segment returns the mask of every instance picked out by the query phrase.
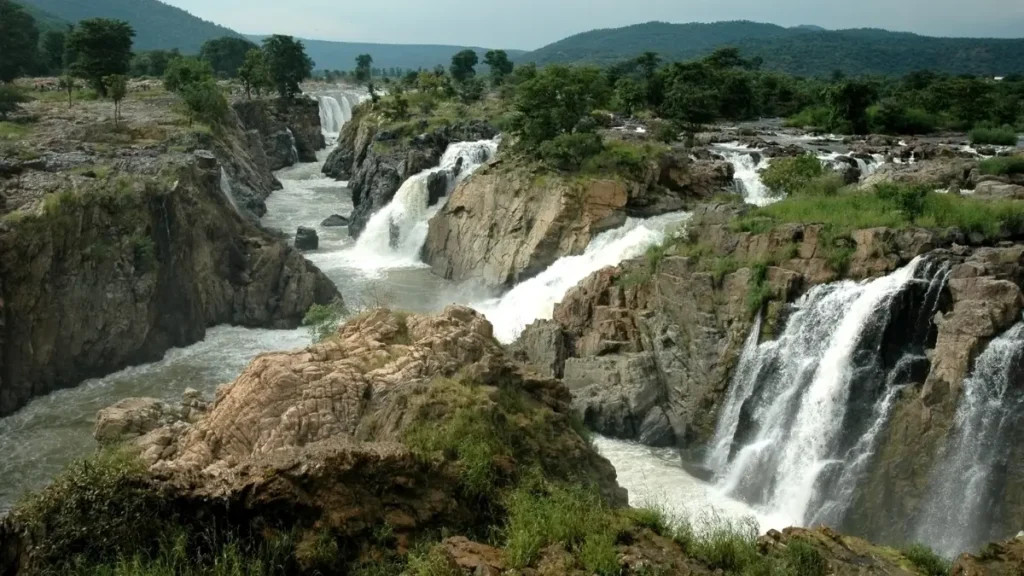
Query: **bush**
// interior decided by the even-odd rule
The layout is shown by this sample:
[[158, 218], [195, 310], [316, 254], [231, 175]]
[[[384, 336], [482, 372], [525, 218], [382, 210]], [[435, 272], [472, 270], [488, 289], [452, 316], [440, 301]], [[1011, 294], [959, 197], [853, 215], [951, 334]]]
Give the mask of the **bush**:
[[190, 57], [179, 57], [172, 60], [165, 71], [163, 79], [164, 85], [167, 90], [173, 92], [180, 92], [192, 84], [212, 80], [213, 72], [209, 62]]
[[828, 170], [821, 175], [810, 180], [803, 186], [794, 192], [795, 195], [812, 196], [836, 196], [845, 186], [845, 181], [843, 176], [832, 171]]
[[827, 107], [823, 106], [811, 106], [805, 108], [795, 115], [786, 120], [786, 126], [800, 128], [810, 128], [820, 130], [825, 130], [829, 123], [830, 119], [830, 113]]
[[983, 126], [979, 126], [970, 132], [970, 140], [972, 144], [979, 145], [988, 145], [1015, 146], [1018, 141], [1018, 136], [1015, 130], [1007, 125], [1001, 128]]
[[896, 135], [911, 135], [933, 133], [936, 129], [939, 121], [936, 116], [920, 108], [908, 108], [892, 100], [887, 100], [868, 109], [869, 120], [873, 130], [880, 133]]
[[949, 562], [939, 556], [929, 548], [919, 544], [915, 544], [901, 550], [908, 560], [923, 572], [927, 576], [948, 576], [951, 567]]
[[761, 175], [762, 181], [773, 195], [778, 196], [795, 193], [807, 185], [813, 180], [823, 175], [825, 170], [820, 161], [811, 153], [799, 156], [774, 159]]
[[309, 308], [303, 319], [303, 326], [307, 327], [314, 342], [320, 342], [335, 334], [347, 310], [341, 300], [336, 300], [330, 304], [326, 305], [315, 304]]
[[12, 84], [0, 85], [0, 119], [6, 119], [9, 114], [16, 112], [20, 109], [20, 104], [27, 102], [31, 99], [21, 90]]
[[1024, 174], [1024, 156], [1008, 156], [1004, 157], [997, 157], [984, 160], [979, 164], [979, 170], [982, 174], [991, 175], [1001, 175]]
[[635, 178], [642, 178], [655, 157], [664, 150], [663, 146], [647, 144], [636, 144], [617, 140], [613, 140], [605, 143], [599, 153], [584, 160], [580, 168], [581, 172], [595, 174], [617, 174]]
[[189, 123], [196, 119], [210, 126], [219, 126], [226, 117], [228, 110], [228, 102], [211, 77], [206, 80], [186, 85], [182, 91], [182, 97], [189, 113]]
[[563, 134], [541, 144], [537, 150], [541, 159], [553, 167], [562, 170], [578, 170], [585, 160], [602, 152], [604, 145], [599, 135], [592, 133], [574, 133], [572, 134]]
[[884, 183], [875, 186], [875, 193], [880, 199], [888, 203], [901, 212], [907, 221], [912, 221], [922, 215], [926, 198], [932, 191], [928, 186], [912, 186], [889, 183]]

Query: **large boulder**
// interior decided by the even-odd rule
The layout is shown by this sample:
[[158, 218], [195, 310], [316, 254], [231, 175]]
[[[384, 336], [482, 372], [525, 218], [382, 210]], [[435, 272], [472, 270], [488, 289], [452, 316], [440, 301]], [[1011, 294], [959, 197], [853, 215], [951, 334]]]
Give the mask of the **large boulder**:
[[294, 242], [295, 248], [302, 251], [310, 251], [318, 249], [319, 245], [319, 239], [316, 230], [308, 227], [300, 226], [297, 230]]
[[340, 227], [347, 226], [349, 222], [348, 218], [340, 215], [335, 214], [330, 216], [321, 223], [321, 227]]
[[1024, 186], [996, 181], [989, 180], [980, 182], [976, 185], [974, 194], [976, 198], [985, 199], [1005, 199], [1024, 200]]

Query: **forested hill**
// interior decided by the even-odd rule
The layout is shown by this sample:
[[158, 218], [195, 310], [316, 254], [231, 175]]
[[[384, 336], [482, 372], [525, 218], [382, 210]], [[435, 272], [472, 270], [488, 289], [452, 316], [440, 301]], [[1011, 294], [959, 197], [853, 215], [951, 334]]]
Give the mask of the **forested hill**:
[[64, 30], [71, 23], [66, 20], [29, 4], [23, 0], [18, 0], [14, 3], [23, 5], [26, 12], [30, 14], [36, 22], [37, 26], [41, 32], [52, 30]]
[[876, 29], [824, 30], [809, 26], [787, 28], [775, 25], [743, 21], [732, 22], [676, 24], [654, 22], [613, 29], [596, 30], [572, 36], [519, 57], [520, 62], [534, 61], [539, 64], [581, 62], [604, 64], [626, 59], [647, 51], [657, 52], [668, 60], [688, 60], [706, 55], [719, 47], [729, 45], [741, 48], [745, 58], [762, 57], [765, 69], [807, 76], [824, 76], [838, 69], [850, 75], [871, 74], [900, 75], [917, 70], [926, 69], [954, 74], [1001, 75], [1024, 72], [1024, 39], [937, 38]]
[[[449, 66], [453, 55], [470, 47], [462, 46], [438, 45], [386, 44], [341, 42], [303, 39], [307, 53], [314, 61], [317, 70], [352, 70], [355, 65], [355, 58], [361, 54], [369, 54], [373, 56], [373, 66], [378, 68], [431, 69], [438, 65]], [[520, 56], [526, 52], [515, 50], [506, 50], [510, 57]], [[481, 61], [486, 48], [471, 47], [480, 53]], [[248, 36], [252, 40], [258, 42], [262, 40], [263, 36]]]
[[135, 30], [134, 50], [168, 49], [177, 48], [186, 53], [197, 53], [201, 45], [207, 40], [227, 36], [238, 36], [237, 32], [201, 19], [185, 11], [156, 0], [18, 0], [22, 4], [45, 11], [54, 16], [73, 23], [83, 19], [98, 17], [121, 19], [130, 23]]

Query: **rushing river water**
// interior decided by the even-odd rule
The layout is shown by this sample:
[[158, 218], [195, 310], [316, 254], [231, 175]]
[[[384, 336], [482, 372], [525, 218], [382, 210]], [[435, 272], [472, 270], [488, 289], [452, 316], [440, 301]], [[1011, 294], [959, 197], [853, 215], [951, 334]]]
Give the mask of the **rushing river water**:
[[[687, 218], [685, 214], [668, 215], [646, 221], [630, 220], [625, 227], [598, 235], [584, 254], [564, 258], [536, 278], [503, 295], [449, 282], [432, 274], [424, 264], [395, 265], [383, 255], [376, 258], [350, 238], [346, 227], [322, 227], [321, 222], [332, 214], [349, 215], [352, 210], [351, 196], [345, 184], [322, 176], [321, 166], [329, 151], [321, 151], [318, 163], [299, 164], [277, 172], [284, 188], [269, 196], [263, 224], [293, 235], [299, 225], [317, 230], [320, 249], [304, 254], [335, 282], [347, 303], [355, 307], [384, 303], [396, 308], [418, 312], [435, 312], [452, 303], [470, 304], [489, 316], [503, 340], [510, 340], [530, 321], [551, 316], [553, 306], [574, 284], [594, 271], [640, 254]], [[24, 493], [41, 488], [72, 460], [89, 455], [97, 448], [92, 433], [97, 411], [127, 397], [153, 397], [177, 403], [185, 389], [193, 388], [210, 397], [219, 386], [235, 378], [254, 357], [262, 352], [300, 348], [311, 341], [306, 329], [283, 331], [220, 327], [210, 329], [205, 340], [187, 348], [170, 350], [162, 361], [131, 368], [37, 399], [15, 414], [0, 420], [0, 514], [10, 509]], [[617, 466], [622, 483], [634, 493], [637, 503], [662, 498], [666, 507], [692, 517], [709, 508], [729, 517], [757, 515], [748, 507], [719, 494], [714, 488], [688, 475], [673, 451], [652, 451], [639, 446], [602, 439], [597, 445]], [[424, 220], [433, 212], [421, 210]]]

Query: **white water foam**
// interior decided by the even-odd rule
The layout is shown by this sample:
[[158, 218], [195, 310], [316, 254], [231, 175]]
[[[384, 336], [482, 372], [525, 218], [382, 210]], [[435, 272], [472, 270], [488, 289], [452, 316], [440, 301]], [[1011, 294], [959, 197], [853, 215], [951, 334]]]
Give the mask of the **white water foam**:
[[538, 319], [551, 319], [555, 306], [571, 288], [591, 274], [609, 266], [615, 266], [625, 260], [642, 255], [649, 247], [662, 242], [670, 231], [690, 218], [690, 213], [678, 212], [643, 220], [630, 218], [622, 227], [602, 233], [593, 238], [583, 254], [561, 258], [537, 276], [518, 285], [501, 297], [473, 305], [492, 322], [497, 340], [507, 343], [514, 341], [527, 325]]
[[[321, 131], [327, 140], [337, 139], [344, 124], [351, 119], [351, 108], [346, 112], [338, 100], [330, 96], [319, 96], [315, 98], [319, 104], [319, 111], [321, 126]], [[341, 100], [348, 106], [348, 100], [344, 98]]]
[[222, 166], [220, 173], [220, 189], [236, 213], [240, 212], [233, 194], [229, 178], [224, 168]]
[[420, 254], [427, 235], [429, 221], [445, 203], [444, 198], [433, 206], [428, 206], [429, 196], [428, 185], [433, 174], [439, 174], [446, 179], [445, 199], [457, 184], [469, 176], [496, 153], [499, 140], [482, 140], [484, 141], [454, 143], [449, 146], [437, 167], [425, 170], [406, 179], [390, 203], [371, 217], [353, 250], [346, 255], [349, 265], [370, 272], [392, 269], [424, 266], [420, 260]]
[[717, 145], [725, 159], [734, 166], [734, 182], [747, 203], [759, 206], [765, 206], [781, 199], [773, 196], [761, 180], [760, 172], [767, 168], [770, 161], [761, 151], [736, 143], [726, 143]]

